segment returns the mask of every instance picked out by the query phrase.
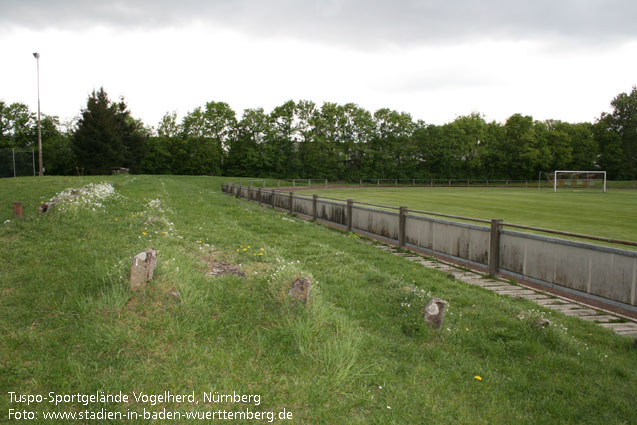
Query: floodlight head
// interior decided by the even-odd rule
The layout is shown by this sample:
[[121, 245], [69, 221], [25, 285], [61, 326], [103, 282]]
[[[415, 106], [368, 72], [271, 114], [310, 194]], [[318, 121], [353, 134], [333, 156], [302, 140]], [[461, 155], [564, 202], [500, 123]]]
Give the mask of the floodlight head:
[[34, 52], [33, 55], [36, 59], [39, 59], [40, 56], [38, 52]]

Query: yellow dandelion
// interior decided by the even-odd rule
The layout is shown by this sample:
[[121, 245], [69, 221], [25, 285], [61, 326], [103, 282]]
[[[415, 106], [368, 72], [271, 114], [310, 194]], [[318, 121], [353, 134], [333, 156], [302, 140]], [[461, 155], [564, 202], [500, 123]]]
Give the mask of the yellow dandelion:
[[258, 256], [262, 256], [263, 254], [262, 253], [258, 253]]
[[247, 248], [243, 248], [244, 253], [246, 250], [247, 252]]
[[163, 233], [162, 231], [162, 235], [166, 235], [168, 233], [164, 231]]
[[252, 246], [247, 246], [248, 249], [252, 248], [250, 247]]
[[240, 245], [240, 248], [243, 248], [243, 245]]
[[264, 248], [260, 248], [261, 251], [264, 251]]
[[480, 376], [474, 376], [475, 379], [481, 381], [482, 379], [482, 377]]
[[143, 234], [144, 236], [148, 234], [146, 232], [142, 232], [142, 236]]
[[253, 256], [256, 256], [258, 254], [253, 254]]
[[237, 249], [236, 248], [236, 252], [239, 252], [241, 250]]

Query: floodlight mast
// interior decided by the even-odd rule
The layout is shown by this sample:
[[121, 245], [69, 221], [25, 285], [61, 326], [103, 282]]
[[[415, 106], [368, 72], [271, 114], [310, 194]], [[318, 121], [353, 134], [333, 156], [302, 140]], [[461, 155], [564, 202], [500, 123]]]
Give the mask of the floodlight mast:
[[33, 55], [36, 60], [37, 66], [37, 82], [38, 104], [38, 175], [43, 177], [42, 156], [42, 152], [41, 129], [41, 119], [40, 100], [39, 67], [39, 60], [40, 56], [38, 52], [34, 52]]

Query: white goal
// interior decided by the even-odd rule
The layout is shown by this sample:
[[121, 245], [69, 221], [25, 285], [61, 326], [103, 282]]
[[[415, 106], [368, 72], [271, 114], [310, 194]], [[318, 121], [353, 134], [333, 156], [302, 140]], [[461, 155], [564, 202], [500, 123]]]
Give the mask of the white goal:
[[561, 188], [584, 189], [592, 188], [596, 187], [601, 188], [606, 192], [606, 171], [600, 171], [556, 170], [551, 177], [553, 177], [553, 182], [554, 192], [557, 192], [558, 187]]

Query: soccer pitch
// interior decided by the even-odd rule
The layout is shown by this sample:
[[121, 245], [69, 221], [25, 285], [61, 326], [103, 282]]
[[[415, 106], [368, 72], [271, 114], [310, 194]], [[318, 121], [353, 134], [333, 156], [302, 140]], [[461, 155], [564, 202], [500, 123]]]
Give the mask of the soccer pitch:
[[345, 199], [389, 206], [406, 206], [411, 210], [418, 210], [485, 219], [503, 219], [505, 223], [517, 224], [618, 239], [637, 241], [637, 190], [610, 190], [605, 193], [599, 190], [567, 191], [554, 192], [548, 189], [468, 188], [431, 188], [427, 187], [365, 188], [345, 188], [309, 189], [300, 192], [307, 194], [315, 193], [322, 197]]

